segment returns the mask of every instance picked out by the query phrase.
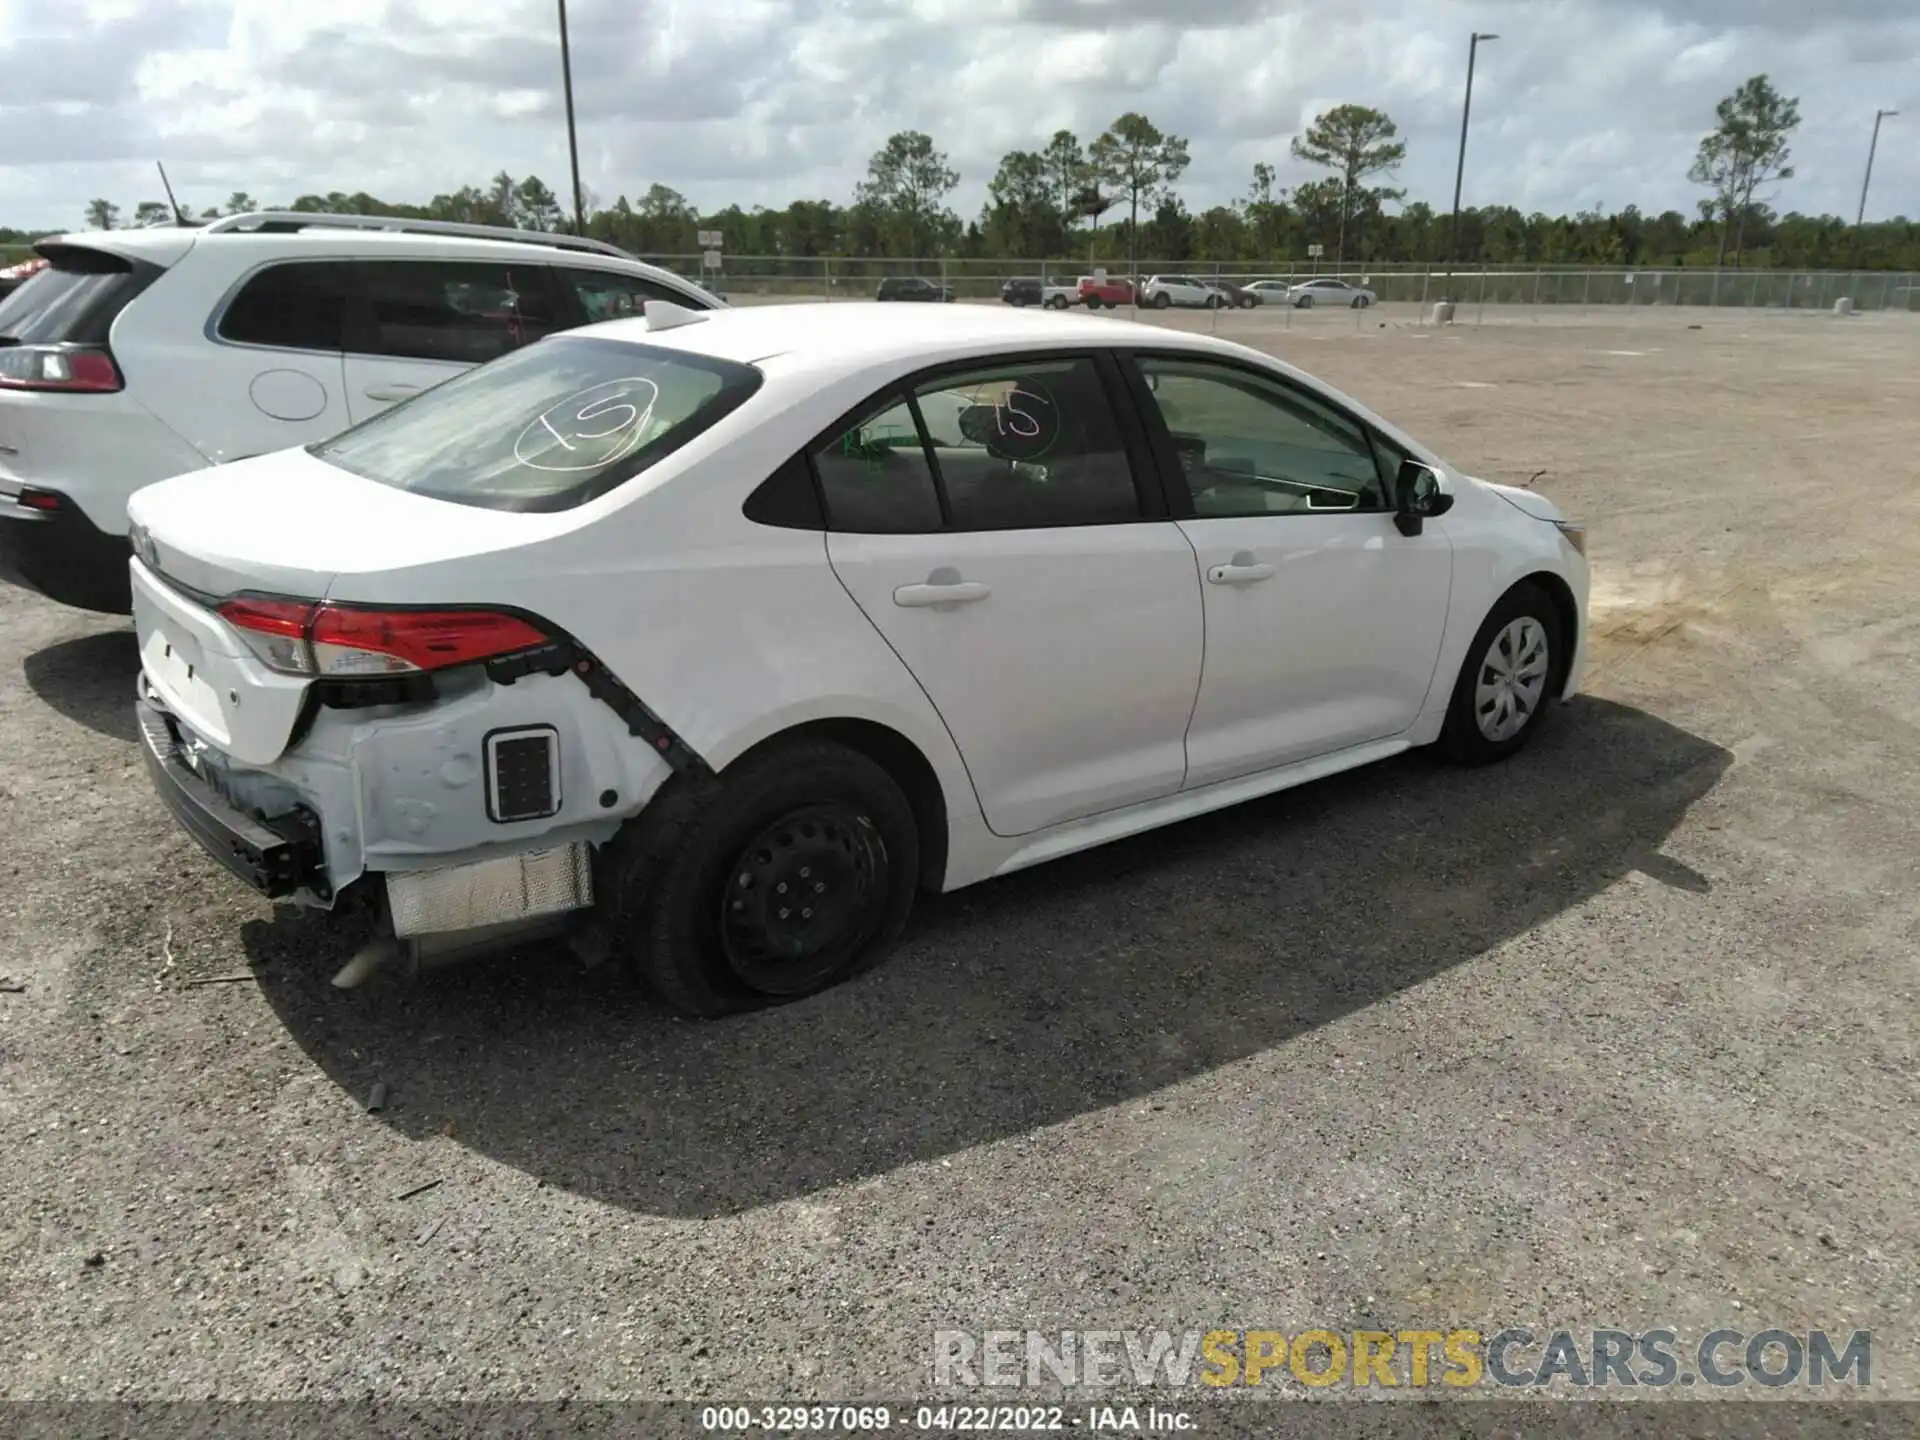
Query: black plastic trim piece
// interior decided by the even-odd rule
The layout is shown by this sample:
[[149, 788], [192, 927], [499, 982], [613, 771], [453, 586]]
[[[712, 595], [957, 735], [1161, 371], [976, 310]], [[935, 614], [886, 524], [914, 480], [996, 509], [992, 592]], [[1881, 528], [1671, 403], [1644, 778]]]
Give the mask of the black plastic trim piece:
[[299, 805], [277, 817], [251, 816], [230, 804], [180, 758], [178, 738], [169, 716], [151, 701], [136, 697], [136, 715], [146, 767], [158, 796], [181, 825], [215, 860], [267, 898], [281, 898], [305, 887], [323, 900], [331, 898], [331, 887], [324, 870], [320, 826], [314, 814]]
[[710, 766], [590, 652], [569, 639], [556, 639], [549, 644], [485, 662], [486, 673], [496, 684], [509, 685], [530, 674], [559, 675], [570, 672], [579, 678], [596, 700], [608, 706], [625, 723], [630, 734], [643, 739], [674, 771], [703, 777], [713, 773]]

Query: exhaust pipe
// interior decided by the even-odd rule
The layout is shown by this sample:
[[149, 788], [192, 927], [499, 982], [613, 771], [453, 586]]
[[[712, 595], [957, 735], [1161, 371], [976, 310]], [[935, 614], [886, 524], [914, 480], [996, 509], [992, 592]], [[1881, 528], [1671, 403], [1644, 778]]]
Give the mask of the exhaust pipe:
[[410, 979], [423, 972], [505, 949], [523, 941], [559, 935], [569, 929], [574, 918], [570, 913], [445, 932], [435, 932], [404, 938], [388, 935], [379, 936], [360, 949], [331, 979], [335, 989], [360, 989], [377, 974], [399, 966]]

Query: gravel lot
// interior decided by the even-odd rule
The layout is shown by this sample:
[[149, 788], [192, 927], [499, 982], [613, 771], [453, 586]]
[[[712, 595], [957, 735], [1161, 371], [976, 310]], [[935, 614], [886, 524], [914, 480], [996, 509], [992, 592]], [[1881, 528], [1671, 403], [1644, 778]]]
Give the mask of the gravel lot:
[[1594, 526], [1592, 686], [1519, 761], [1467, 774], [1411, 757], [928, 903], [901, 953], [869, 979], [799, 1006], [713, 1025], [670, 1021], [560, 954], [335, 992], [326, 983], [348, 944], [249, 897], [172, 826], [140, 773], [129, 705], [135, 658], [129, 628], [0, 588], [0, 973], [22, 990], [0, 994], [0, 1393], [8, 1397], [831, 1397], [923, 1395], [936, 1327], [1353, 1327], [1875, 1329], [1874, 1391], [1920, 1398], [1914, 1337], [1920, 1094], [1915, 1055], [1920, 787], [1920, 327], [1910, 317], [1524, 311], [1435, 332], [1388, 308], [1367, 314], [1225, 314], [1217, 328], [1308, 366], [1489, 478], [1537, 483]]

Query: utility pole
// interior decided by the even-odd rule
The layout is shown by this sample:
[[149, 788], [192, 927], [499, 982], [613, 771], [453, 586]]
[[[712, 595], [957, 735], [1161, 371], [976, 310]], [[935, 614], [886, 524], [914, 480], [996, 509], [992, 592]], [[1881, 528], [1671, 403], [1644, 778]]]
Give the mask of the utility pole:
[[1899, 115], [1899, 111], [1882, 109], [1876, 111], [1865, 176], [1862, 189], [1859, 209], [1856, 220], [1856, 230], [1864, 223], [1864, 214], [1880, 128], [1883, 119]]
[[572, 179], [575, 226], [575, 234], [585, 236], [584, 209], [580, 177], [566, 0], [558, 0], [558, 11], [567, 127]]
[[1478, 45], [1484, 41], [1492, 41], [1499, 38], [1498, 34], [1476, 32], [1471, 35], [1466, 85], [1453, 204], [1449, 253], [1449, 298], [1453, 298], [1452, 272], [1459, 262], [1458, 236], [1464, 165], [1471, 105], [1473, 78]]

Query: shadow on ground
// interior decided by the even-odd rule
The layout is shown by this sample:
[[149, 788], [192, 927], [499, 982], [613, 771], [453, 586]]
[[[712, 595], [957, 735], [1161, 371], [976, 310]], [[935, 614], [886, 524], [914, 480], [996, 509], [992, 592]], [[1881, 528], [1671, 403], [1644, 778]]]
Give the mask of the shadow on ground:
[[1464, 962], [1578, 904], [1635, 868], [1681, 890], [1704, 891], [1706, 880], [1656, 851], [1690, 806], [1713, 786], [1731, 759], [1726, 751], [1633, 708], [1587, 698], [1567, 708], [1527, 752], [1504, 766], [1460, 772], [1410, 756], [929, 901], [899, 952], [870, 977], [801, 1004], [717, 1023], [676, 1021], [653, 1011], [604, 971], [586, 976], [558, 949], [336, 993], [327, 983], [350, 941], [307, 917], [253, 923], [244, 937], [268, 998], [295, 1038], [339, 1086], [360, 1098], [380, 1079], [394, 1098], [382, 1119], [411, 1135], [438, 1133], [544, 1180], [642, 1213], [723, 1215], [815, 1191], [1110, 1106], [1254, 1054]]
[[57, 712], [107, 737], [131, 743], [137, 739], [133, 701], [135, 679], [140, 670], [135, 633], [129, 628], [89, 634], [52, 644], [28, 655], [23, 662], [24, 679], [36, 695]]

